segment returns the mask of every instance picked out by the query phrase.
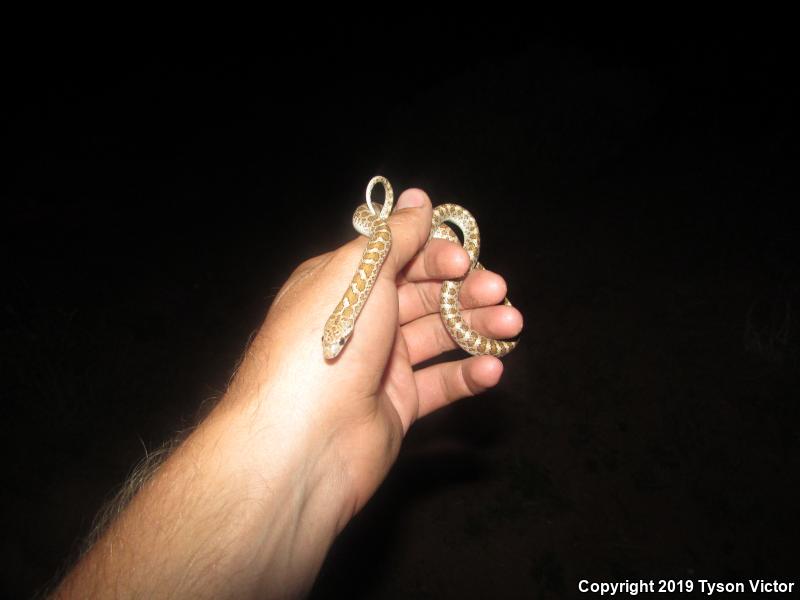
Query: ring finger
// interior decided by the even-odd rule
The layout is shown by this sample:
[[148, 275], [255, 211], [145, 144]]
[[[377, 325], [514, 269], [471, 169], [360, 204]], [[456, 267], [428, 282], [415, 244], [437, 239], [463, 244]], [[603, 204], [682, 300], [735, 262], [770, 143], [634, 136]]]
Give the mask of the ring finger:
[[[438, 313], [422, 317], [402, 326], [401, 331], [408, 347], [410, 364], [414, 365], [458, 347], [443, 324], [441, 317]], [[514, 307], [499, 305], [463, 310], [461, 314], [469, 327], [488, 337], [496, 339], [507, 339], [516, 336], [521, 332], [523, 325], [522, 314]]]

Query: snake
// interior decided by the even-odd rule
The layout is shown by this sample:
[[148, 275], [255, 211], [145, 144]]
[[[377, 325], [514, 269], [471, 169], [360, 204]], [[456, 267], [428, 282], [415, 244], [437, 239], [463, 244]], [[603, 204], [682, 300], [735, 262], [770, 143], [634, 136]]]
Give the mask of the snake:
[[[341, 299], [327, 320], [323, 330], [322, 343], [324, 357], [329, 360], [335, 359], [345, 347], [353, 332], [355, 323], [369, 296], [382, 266], [390, 252], [392, 243], [392, 235], [388, 220], [394, 205], [393, 189], [387, 178], [377, 175], [369, 181], [366, 190], [366, 203], [359, 205], [353, 215], [352, 223], [358, 233], [367, 237], [368, 241], [356, 271]], [[497, 340], [486, 337], [469, 327], [461, 314], [458, 304], [459, 292], [465, 276], [457, 280], [444, 280], [441, 288], [439, 307], [443, 323], [450, 336], [460, 348], [472, 355], [490, 355], [501, 357], [512, 351], [518, 345], [518, 340]], [[456, 204], [448, 203], [434, 207], [429, 239], [441, 239], [461, 244], [469, 256], [470, 266], [469, 272], [486, 269], [478, 260], [480, 249], [480, 234], [476, 219], [468, 210]], [[371, 198], [373, 187], [379, 183], [384, 187], [384, 204], [374, 203]], [[456, 226], [462, 231], [463, 244], [449, 224]], [[504, 297], [503, 304], [511, 307], [509, 299]]]

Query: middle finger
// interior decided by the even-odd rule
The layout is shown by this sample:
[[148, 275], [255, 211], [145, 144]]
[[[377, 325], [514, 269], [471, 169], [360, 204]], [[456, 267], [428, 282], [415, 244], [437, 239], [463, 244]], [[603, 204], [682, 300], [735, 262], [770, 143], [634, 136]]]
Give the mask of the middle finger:
[[[398, 286], [399, 308], [399, 320], [402, 325], [426, 315], [439, 312], [440, 297], [442, 282], [438, 280], [415, 283], [406, 283]], [[475, 270], [469, 274], [462, 285], [459, 300], [459, 306], [463, 308], [474, 308], [497, 304], [505, 298], [507, 288], [504, 279], [496, 273], [484, 270]]]

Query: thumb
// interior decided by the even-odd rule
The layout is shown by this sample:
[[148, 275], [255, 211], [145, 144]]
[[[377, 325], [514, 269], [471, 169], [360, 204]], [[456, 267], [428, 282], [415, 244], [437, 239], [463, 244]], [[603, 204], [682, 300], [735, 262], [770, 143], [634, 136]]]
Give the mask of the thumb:
[[414, 256], [425, 246], [431, 230], [432, 206], [428, 195], [421, 189], [411, 188], [404, 191], [398, 199], [395, 209], [388, 222], [392, 233], [392, 248], [381, 273], [394, 280], [397, 275]]

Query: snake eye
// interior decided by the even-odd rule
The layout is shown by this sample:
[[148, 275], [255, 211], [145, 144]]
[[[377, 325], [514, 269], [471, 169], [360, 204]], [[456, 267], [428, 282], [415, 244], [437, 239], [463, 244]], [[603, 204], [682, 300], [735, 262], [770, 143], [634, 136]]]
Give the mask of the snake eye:
[[345, 338], [343, 337], [341, 338], [340, 338], [338, 343], [339, 343], [340, 346], [343, 346], [345, 342]]

